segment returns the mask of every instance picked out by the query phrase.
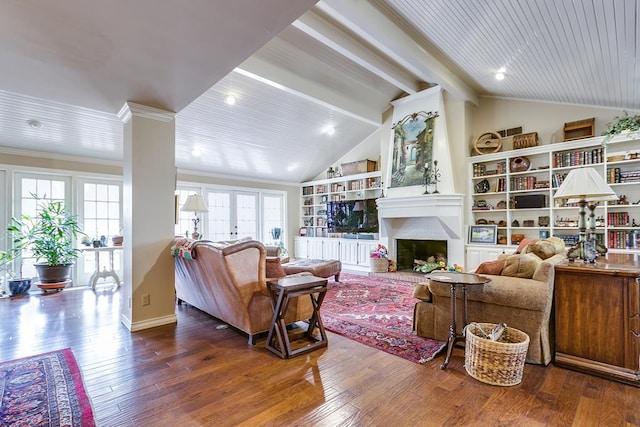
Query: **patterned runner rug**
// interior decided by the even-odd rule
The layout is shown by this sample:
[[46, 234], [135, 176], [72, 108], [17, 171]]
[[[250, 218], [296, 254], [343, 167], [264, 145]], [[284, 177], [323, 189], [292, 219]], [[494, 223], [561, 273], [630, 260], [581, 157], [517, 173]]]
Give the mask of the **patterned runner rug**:
[[417, 300], [412, 296], [414, 283], [378, 277], [370, 277], [345, 273], [341, 273], [339, 283], [329, 279], [328, 291], [321, 308], [321, 318], [326, 329], [356, 341], [417, 363], [423, 363], [429, 361], [444, 348], [445, 343], [426, 338], [416, 336], [412, 327], [413, 308]]
[[93, 411], [83, 384], [80, 370], [71, 350], [69, 348], [61, 350], [0, 363], [0, 426], [95, 426]]

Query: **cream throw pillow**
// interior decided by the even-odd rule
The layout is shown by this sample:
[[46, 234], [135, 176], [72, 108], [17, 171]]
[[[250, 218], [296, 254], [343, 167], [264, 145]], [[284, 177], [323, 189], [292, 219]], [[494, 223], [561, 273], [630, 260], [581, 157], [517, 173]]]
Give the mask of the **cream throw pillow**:
[[526, 254], [518, 254], [512, 255], [506, 258], [505, 266], [502, 270], [501, 275], [506, 276], [531, 279], [532, 278], [537, 268], [543, 260], [533, 253], [528, 253]]

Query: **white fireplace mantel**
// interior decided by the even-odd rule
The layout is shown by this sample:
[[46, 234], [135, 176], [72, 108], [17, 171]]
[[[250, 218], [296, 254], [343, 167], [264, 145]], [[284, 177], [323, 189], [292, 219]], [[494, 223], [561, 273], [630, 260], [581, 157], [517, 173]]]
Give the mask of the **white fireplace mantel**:
[[451, 263], [464, 263], [464, 214], [463, 210], [464, 196], [460, 194], [429, 194], [411, 197], [393, 197], [376, 199], [380, 228], [380, 242], [386, 246], [392, 256], [396, 258], [396, 239], [403, 238], [447, 241], [447, 255]]

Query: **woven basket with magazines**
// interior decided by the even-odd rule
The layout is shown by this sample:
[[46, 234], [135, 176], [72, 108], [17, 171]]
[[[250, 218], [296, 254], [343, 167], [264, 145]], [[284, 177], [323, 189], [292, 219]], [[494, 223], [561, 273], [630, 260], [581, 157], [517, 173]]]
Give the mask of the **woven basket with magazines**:
[[494, 340], [491, 332], [496, 330], [498, 325], [490, 323], [470, 323], [465, 329], [466, 342], [465, 355], [465, 370], [471, 377], [488, 384], [502, 386], [511, 386], [521, 383], [523, 370], [529, 343], [529, 335], [517, 329], [504, 326], [501, 336]]

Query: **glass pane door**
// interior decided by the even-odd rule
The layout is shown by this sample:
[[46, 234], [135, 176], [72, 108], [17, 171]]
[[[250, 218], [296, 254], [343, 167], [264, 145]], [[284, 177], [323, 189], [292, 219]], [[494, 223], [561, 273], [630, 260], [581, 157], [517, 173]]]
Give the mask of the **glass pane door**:
[[[40, 212], [42, 204], [51, 201], [62, 201], [67, 209], [71, 206], [70, 201], [70, 179], [46, 175], [30, 174], [17, 174], [15, 184], [16, 188], [14, 205], [16, 208], [15, 216], [18, 218], [25, 214], [35, 217]], [[31, 277], [35, 278], [37, 275], [34, 265], [36, 261], [29, 250], [25, 250], [22, 255], [22, 277], [26, 278]], [[40, 203], [35, 199], [34, 195], [40, 199]]]
[[243, 192], [235, 192], [235, 211], [236, 217], [235, 234], [234, 238], [240, 239], [245, 238], [259, 239], [258, 232], [258, 197], [257, 193]]
[[213, 241], [230, 240], [234, 240], [249, 237], [253, 239], [259, 238], [258, 231], [258, 223], [259, 219], [258, 212], [258, 193], [216, 189], [211, 189], [206, 192], [206, 202], [209, 210], [206, 215], [207, 219], [207, 229], [203, 231], [205, 238]]
[[209, 210], [207, 214], [207, 229], [204, 233], [206, 239], [214, 241], [229, 240], [236, 238], [232, 234], [231, 230], [232, 214], [231, 191], [219, 190], [209, 190], [206, 195], [207, 206]]

